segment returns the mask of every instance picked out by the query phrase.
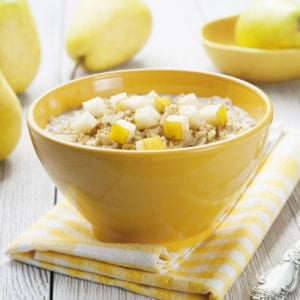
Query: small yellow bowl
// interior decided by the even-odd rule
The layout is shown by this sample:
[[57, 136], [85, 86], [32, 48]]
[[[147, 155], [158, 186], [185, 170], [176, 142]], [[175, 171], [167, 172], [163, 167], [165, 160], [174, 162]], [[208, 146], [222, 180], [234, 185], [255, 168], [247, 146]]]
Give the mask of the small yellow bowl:
[[[218, 218], [233, 201], [233, 195], [237, 193], [249, 178], [261, 160], [264, 146], [272, 116], [272, 104], [268, 97], [260, 90], [254, 86], [241, 80], [224, 75], [200, 72], [173, 70], [146, 70], [142, 69], [103, 73], [75, 80], [49, 91], [34, 102], [29, 110], [27, 120], [32, 141], [38, 156], [54, 183], [67, 198], [93, 226], [96, 236], [103, 241], [117, 242], [157, 243], [164, 244], [170, 249], [183, 247], [206, 238], [216, 226]], [[150, 151], [135, 151], [98, 148], [63, 142], [47, 135], [44, 129], [50, 118], [70, 109], [79, 107], [83, 101], [96, 96], [106, 97], [121, 92], [145, 94], [152, 90], [165, 94], [195, 93], [199, 96], [210, 97], [214, 95], [231, 98], [234, 104], [247, 111], [258, 123], [248, 131], [232, 139], [196, 147]]]
[[295, 48], [278, 50], [274, 50], [251, 48], [238, 46], [235, 41], [234, 31], [238, 15], [225, 18], [206, 23], [202, 28], [202, 41], [208, 55], [218, 68], [224, 73], [254, 82], [280, 82], [300, 78], [300, 48]]

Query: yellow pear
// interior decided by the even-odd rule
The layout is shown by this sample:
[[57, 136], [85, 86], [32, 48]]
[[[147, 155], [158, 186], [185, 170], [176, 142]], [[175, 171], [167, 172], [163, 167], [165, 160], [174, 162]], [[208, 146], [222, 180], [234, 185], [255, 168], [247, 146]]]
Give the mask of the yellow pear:
[[27, 88], [34, 78], [38, 69], [40, 61], [40, 46], [38, 36], [33, 18], [26, 0], [0, 0], [0, 68], [4, 76], [9, 84], [16, 93], [22, 92]]
[[116, 66], [130, 59], [144, 44], [148, 38], [151, 30], [152, 21], [151, 14], [148, 8], [142, 0], [82, 0], [76, 13], [69, 26], [66, 38], [66, 46], [68, 54], [77, 62], [81, 60], [83, 67], [90, 71], [98, 71]]
[[300, 3], [295, 0], [256, 0], [239, 16], [235, 31], [237, 44], [241, 46], [257, 48], [274, 49], [279, 49], [300, 47]]
[[20, 137], [22, 120], [21, 109], [19, 101], [16, 95], [5, 79], [2, 73], [0, 71], [0, 161], [5, 159], [12, 151], [15, 147]]

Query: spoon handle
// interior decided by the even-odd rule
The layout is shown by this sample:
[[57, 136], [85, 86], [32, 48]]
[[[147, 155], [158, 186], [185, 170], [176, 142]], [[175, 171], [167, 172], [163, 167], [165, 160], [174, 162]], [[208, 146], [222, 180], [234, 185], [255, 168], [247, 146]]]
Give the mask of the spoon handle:
[[290, 292], [294, 291], [299, 281], [300, 257], [300, 241], [298, 241], [285, 253], [281, 263], [276, 266], [267, 272], [259, 278], [258, 283], [255, 287], [253, 287], [250, 293], [250, 300], [284, 300]]

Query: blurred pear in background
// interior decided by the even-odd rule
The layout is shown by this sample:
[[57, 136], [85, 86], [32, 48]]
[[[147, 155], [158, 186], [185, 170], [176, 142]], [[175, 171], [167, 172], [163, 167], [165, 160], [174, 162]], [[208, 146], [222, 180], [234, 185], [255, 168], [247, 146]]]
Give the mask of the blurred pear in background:
[[0, 71], [0, 161], [6, 159], [16, 146], [20, 137], [22, 120], [20, 103], [16, 95], [7, 82]]
[[23, 92], [30, 84], [36, 75], [40, 62], [40, 44], [35, 24], [27, 2], [26, 0], [0, 0], [0, 68], [5, 78], [13, 90], [17, 93]]
[[99, 71], [113, 67], [125, 62], [138, 52], [145, 43], [150, 35], [152, 23], [151, 13], [145, 3], [141, 0], [81, 0], [77, 13], [73, 17], [69, 26], [66, 38], [66, 44], [67, 52], [76, 63], [80, 62], [85, 69], [89, 71]]
[[273, 49], [279, 49], [300, 47], [300, 2], [293, 0], [257, 0], [247, 9], [240, 15], [236, 27], [236, 36], [237, 44], [241, 46], [256, 48]]

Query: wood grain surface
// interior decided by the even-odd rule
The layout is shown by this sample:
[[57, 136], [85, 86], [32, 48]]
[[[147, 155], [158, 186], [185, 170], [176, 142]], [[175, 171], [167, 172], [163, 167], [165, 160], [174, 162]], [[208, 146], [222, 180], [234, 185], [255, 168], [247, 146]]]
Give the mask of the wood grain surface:
[[[57, 200], [55, 188], [36, 157], [28, 135], [25, 120], [26, 110], [35, 98], [57, 85], [68, 81], [74, 64], [66, 54], [64, 36], [78, 1], [45, 0], [41, 1], [28, 0], [38, 28], [42, 49], [42, 59], [39, 71], [34, 81], [24, 94], [19, 95], [23, 110], [23, 131], [21, 140], [12, 155], [0, 164], [0, 300], [30, 299], [63, 300], [80, 299], [117, 299], [140, 300], [149, 298], [134, 294], [119, 288], [102, 285], [57, 274], [19, 263], [7, 261], [3, 253], [6, 247], [24, 230], [53, 206]], [[151, 9], [153, 20], [153, 30], [147, 43], [140, 52], [129, 61], [115, 69], [158, 67], [186, 69], [219, 72], [207, 56], [201, 44], [200, 29], [203, 23], [216, 18], [237, 14], [243, 10], [252, 0], [242, 1], [235, 0], [222, 2], [215, 0], [149, 0], [145, 0]], [[238, 300], [249, 299], [249, 290], [255, 283], [259, 275], [279, 262], [283, 254], [300, 236], [300, 186], [299, 184], [251, 261], [226, 295], [224, 300]], [[274, 104], [275, 111], [274, 122], [281, 122], [286, 125], [300, 126], [300, 79], [278, 84], [259, 84], [258, 86], [270, 96]], [[300, 287], [287, 299], [292, 300], [300, 299]], [[78, 70], [77, 77], [87, 75], [83, 70]]]

